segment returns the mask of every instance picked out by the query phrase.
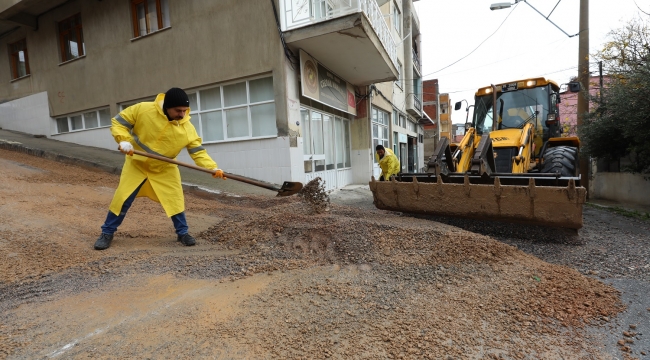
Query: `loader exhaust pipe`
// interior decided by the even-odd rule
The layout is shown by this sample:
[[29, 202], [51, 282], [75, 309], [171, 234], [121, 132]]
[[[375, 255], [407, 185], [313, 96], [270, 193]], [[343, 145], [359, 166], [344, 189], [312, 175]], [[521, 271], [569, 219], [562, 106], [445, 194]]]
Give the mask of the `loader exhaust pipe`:
[[491, 84], [492, 91], [493, 97], [493, 108], [492, 110], [493, 114], [492, 131], [498, 130], [497, 129], [497, 124], [498, 122], [496, 109], [497, 93], [497, 89], [495, 85]]

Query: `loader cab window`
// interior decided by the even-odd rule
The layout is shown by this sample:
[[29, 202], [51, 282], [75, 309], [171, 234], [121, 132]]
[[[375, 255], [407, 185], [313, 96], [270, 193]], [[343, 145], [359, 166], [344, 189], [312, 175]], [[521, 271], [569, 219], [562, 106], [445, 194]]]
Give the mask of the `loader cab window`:
[[488, 134], [491, 130], [493, 122], [492, 101], [492, 95], [485, 95], [487, 96], [475, 97], [474, 125], [475, 129], [476, 127], [477, 134], [481, 135], [484, 134]]
[[[549, 110], [549, 100], [548, 87], [541, 87], [504, 92], [497, 93], [496, 110], [497, 121], [496, 130], [511, 129], [522, 129], [526, 124], [531, 123], [535, 125], [535, 128], [539, 135], [547, 135], [548, 129], [545, 123]], [[474, 120], [478, 134], [486, 134], [491, 131], [493, 123], [492, 114], [492, 94], [476, 97], [476, 102]]]

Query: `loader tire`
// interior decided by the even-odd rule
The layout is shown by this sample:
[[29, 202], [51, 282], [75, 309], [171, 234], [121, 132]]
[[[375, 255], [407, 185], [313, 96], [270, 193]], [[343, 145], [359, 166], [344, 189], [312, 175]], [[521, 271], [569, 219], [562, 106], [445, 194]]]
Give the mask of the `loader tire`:
[[563, 177], [572, 177], [577, 176], [579, 160], [578, 157], [578, 150], [576, 147], [568, 146], [559, 146], [555, 147], [549, 148], [544, 152], [543, 159], [542, 173], [559, 173]]

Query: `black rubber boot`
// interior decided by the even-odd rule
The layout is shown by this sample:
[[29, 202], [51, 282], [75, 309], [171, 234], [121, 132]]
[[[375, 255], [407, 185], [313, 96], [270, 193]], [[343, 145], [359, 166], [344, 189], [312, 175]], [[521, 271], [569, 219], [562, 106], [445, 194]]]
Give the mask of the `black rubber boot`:
[[183, 234], [185, 235], [178, 235], [178, 239], [177, 240], [186, 246], [191, 246], [195, 245], [196, 241], [195, 240], [192, 236], [188, 234]]
[[111, 242], [113, 239], [113, 234], [108, 234], [102, 233], [96, 241], [95, 245], [94, 243], [94, 248], [97, 250], [104, 250], [110, 247]]

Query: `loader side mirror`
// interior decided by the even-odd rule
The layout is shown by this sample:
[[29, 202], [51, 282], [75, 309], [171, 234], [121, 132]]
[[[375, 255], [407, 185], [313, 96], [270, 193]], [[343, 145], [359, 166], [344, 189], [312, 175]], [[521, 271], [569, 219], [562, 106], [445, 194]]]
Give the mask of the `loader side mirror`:
[[575, 92], [579, 92], [581, 89], [581, 84], [578, 82], [569, 82], [568, 85], [569, 91], [575, 93]]
[[457, 102], [455, 103], [454, 110], [456, 110], [456, 111], [461, 109], [462, 103], [462, 101]]

